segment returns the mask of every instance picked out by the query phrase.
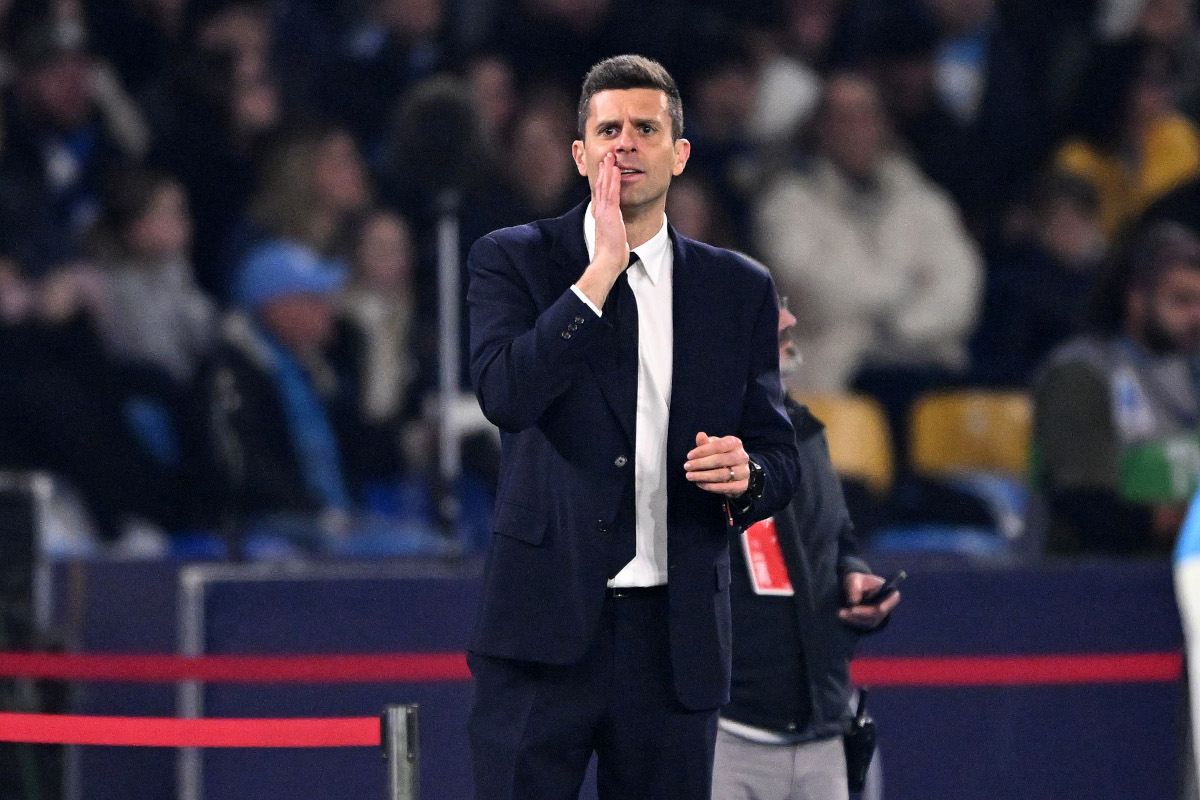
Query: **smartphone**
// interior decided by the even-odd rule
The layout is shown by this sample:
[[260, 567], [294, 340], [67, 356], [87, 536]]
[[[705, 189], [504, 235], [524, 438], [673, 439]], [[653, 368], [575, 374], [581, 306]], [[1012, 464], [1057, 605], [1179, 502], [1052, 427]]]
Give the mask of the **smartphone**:
[[899, 584], [907, 577], [905, 570], [899, 570], [892, 575], [876, 590], [868, 595], [865, 595], [859, 602], [860, 605], [877, 605], [886, 600], [889, 596], [897, 591]]

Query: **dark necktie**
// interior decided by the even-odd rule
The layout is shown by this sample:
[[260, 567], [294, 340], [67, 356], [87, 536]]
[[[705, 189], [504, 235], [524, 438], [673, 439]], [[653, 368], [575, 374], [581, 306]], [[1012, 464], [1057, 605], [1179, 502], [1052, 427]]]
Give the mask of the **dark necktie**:
[[[618, 330], [619, 356], [623, 378], [630, 378], [635, 388], [637, 384], [638, 366], [638, 311], [636, 298], [629, 284], [628, 276], [629, 272], [639, 260], [637, 255], [631, 253], [629, 267], [618, 278], [614, 288], [617, 294], [617, 314], [616, 325]], [[636, 405], [636, 388], [635, 390], [635, 407]]]
[[[628, 280], [628, 272], [638, 260], [638, 255], [631, 253], [629, 268], [618, 277], [613, 290], [616, 294], [615, 325], [617, 331], [619, 380], [625, 389], [624, 410], [635, 423], [630, 429], [636, 434], [638, 368], [638, 313], [637, 302]], [[622, 510], [614, 527], [614, 536], [609, 548], [608, 574], [611, 579], [636, 555], [636, 513], [634, 505], [634, 452], [625, 453], [626, 463], [622, 468], [629, 470], [627, 496], [622, 504]]]

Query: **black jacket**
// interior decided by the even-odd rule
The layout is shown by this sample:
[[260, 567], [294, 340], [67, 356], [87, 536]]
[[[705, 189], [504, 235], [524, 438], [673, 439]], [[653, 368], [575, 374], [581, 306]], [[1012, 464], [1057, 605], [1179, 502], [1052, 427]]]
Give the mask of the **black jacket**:
[[851, 718], [849, 664], [860, 633], [837, 618], [843, 603], [842, 577], [848, 572], [871, 572], [861, 559], [837, 475], [831, 463], [823, 426], [806, 408], [787, 398], [786, 406], [796, 432], [801, 464], [801, 485], [789, 506], [774, 516], [780, 546], [795, 595], [788, 597], [755, 595], [751, 586], [740, 530], [731, 533], [733, 660], [731, 702], [722, 710], [722, 717], [749, 725], [814, 740], [844, 733]]
[[[240, 515], [320, 512], [321, 500], [307, 484], [288, 428], [278, 385], [270, 371], [270, 354], [255, 327], [241, 313], [232, 313], [224, 320], [221, 341], [200, 375], [197, 396], [201, 413], [207, 421], [208, 458], [216, 485], [205, 487], [216, 507]], [[386, 426], [368, 423], [359, 412], [357, 357], [352, 332], [342, 324], [337, 341], [326, 352], [319, 371], [309, 373], [322, 400], [339, 445], [342, 475], [351, 498], [359, 495], [364, 481], [391, 479], [400, 471], [398, 442]]]

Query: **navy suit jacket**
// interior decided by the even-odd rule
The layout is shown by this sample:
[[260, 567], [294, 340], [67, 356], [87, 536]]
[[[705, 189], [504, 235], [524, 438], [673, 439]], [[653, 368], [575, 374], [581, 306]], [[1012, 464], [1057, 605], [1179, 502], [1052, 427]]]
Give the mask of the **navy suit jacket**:
[[[617, 524], [632, 525], [637, 376], [616, 368], [617, 337], [608, 312], [599, 318], [570, 288], [590, 263], [583, 234], [584, 203], [561, 217], [494, 232], [476, 241], [470, 253], [471, 373], [484, 415], [501, 429], [502, 457], [496, 508], [472, 650], [485, 655], [559, 664], [581, 659], [595, 633], [605, 595], [609, 547]], [[678, 700], [692, 709], [713, 708], [728, 701], [730, 666], [729, 558], [723, 498], [687, 482], [683, 465], [698, 433], [740, 436], [748, 453], [765, 469], [765, 492], [747, 514], [746, 523], [783, 509], [797, 490], [798, 459], [792, 427], [783, 406], [778, 364], [776, 292], [769, 276], [740, 256], [684, 238], [673, 230], [673, 373], [668, 432], [668, 591], [672, 664]]]

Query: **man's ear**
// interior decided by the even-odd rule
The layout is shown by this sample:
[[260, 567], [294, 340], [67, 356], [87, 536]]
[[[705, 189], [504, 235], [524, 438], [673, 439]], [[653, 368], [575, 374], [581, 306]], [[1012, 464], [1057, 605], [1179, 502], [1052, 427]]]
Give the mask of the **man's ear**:
[[581, 176], [587, 176], [587, 170], [586, 163], [584, 159], [585, 151], [583, 140], [575, 140], [572, 145], [572, 154], [578, 171]]
[[672, 176], [679, 176], [684, 170], [690, 154], [690, 143], [688, 139], [680, 138], [674, 142], [675, 161], [672, 168]]

